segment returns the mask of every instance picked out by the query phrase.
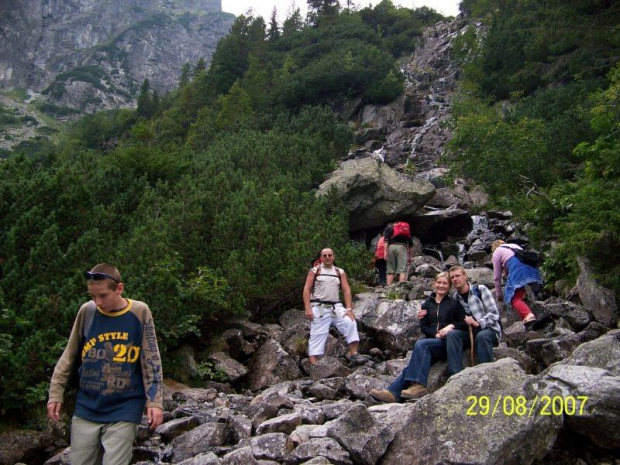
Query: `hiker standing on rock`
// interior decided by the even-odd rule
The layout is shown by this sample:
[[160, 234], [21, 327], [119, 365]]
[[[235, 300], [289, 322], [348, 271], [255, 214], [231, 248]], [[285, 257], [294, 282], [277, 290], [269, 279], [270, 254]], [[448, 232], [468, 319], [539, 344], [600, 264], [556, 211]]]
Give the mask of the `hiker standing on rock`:
[[[447, 272], [441, 272], [434, 278], [434, 291], [431, 295], [422, 305], [418, 315], [421, 320], [421, 329], [427, 338], [418, 340], [414, 346], [412, 355], [407, 366], [395, 381], [391, 383], [387, 390], [380, 390], [372, 389], [369, 394], [375, 399], [384, 402], [397, 402], [403, 399], [414, 399], [429, 393], [427, 386], [429, 372], [432, 364], [439, 360], [448, 360], [448, 371], [450, 376], [462, 370], [462, 364], [460, 360], [463, 348], [457, 354], [451, 355], [447, 350], [447, 337], [454, 331], [459, 330], [466, 331], [465, 312], [462, 306], [459, 302], [448, 295], [450, 288], [450, 280]], [[459, 359], [459, 363], [455, 363], [454, 357]]]
[[47, 407], [48, 417], [54, 421], [59, 421], [65, 390], [70, 383], [72, 375], [78, 367], [76, 383], [79, 383], [74, 414], [71, 423], [71, 465], [120, 464], [130, 464], [134, 439], [146, 405], [149, 427], [153, 430], [162, 423], [163, 415], [162, 405], [163, 391], [162, 367], [153, 320], [148, 306], [142, 302], [123, 298], [124, 285], [119, 272], [114, 266], [103, 263], [86, 272], [87, 286], [93, 301], [85, 303], [79, 310], [66, 347], [54, 370], [51, 380]]
[[465, 323], [471, 328], [471, 332], [467, 331], [456, 330], [448, 334], [446, 341], [449, 359], [452, 355], [454, 362], [462, 368], [462, 360], [461, 356], [463, 347], [470, 347], [472, 343], [472, 337], [475, 350], [476, 363], [485, 363], [493, 361], [493, 347], [498, 345], [501, 334], [500, 317], [495, 301], [491, 292], [486, 286], [476, 284], [470, 285], [465, 269], [458, 264], [450, 268], [449, 273], [452, 284], [456, 292], [454, 296], [462, 305], [466, 314]]
[[[343, 269], [334, 266], [335, 259], [333, 250], [325, 247], [320, 254], [320, 263], [316, 264], [308, 273], [303, 292], [303, 298], [306, 318], [310, 320], [309, 358], [311, 364], [315, 364], [324, 354], [327, 339], [330, 328], [333, 324], [346, 339], [349, 349], [346, 359], [355, 364], [363, 364], [368, 360], [365, 356], [358, 354], [359, 338], [355, 316], [352, 309], [352, 295], [346, 274]], [[342, 290], [345, 306], [340, 301], [340, 290]]]
[[[503, 297], [505, 302], [510, 304], [518, 313], [523, 323], [526, 327], [531, 325], [536, 321], [536, 317], [524, 300], [525, 294], [525, 286], [529, 284], [542, 284], [542, 280], [538, 269], [534, 266], [522, 262], [515, 254], [515, 250], [524, 250], [516, 244], [508, 244], [501, 240], [497, 240], [492, 243], [492, 259], [494, 274], [494, 281], [497, 300], [501, 301]], [[505, 285], [504, 296], [502, 294], [501, 282], [502, 274], [507, 276]]]
[[378, 272], [378, 287], [384, 287], [387, 282], [387, 264], [385, 258], [385, 238], [382, 234], [378, 234], [376, 243], [374, 245], [371, 249], [374, 253], [372, 260], [372, 264], [373, 263]]
[[413, 243], [409, 223], [402, 221], [388, 226], [384, 231], [385, 245], [385, 259], [387, 263], [387, 286], [392, 284], [397, 273], [399, 277], [398, 282], [405, 282], [407, 278], [407, 268], [412, 258], [412, 253]]

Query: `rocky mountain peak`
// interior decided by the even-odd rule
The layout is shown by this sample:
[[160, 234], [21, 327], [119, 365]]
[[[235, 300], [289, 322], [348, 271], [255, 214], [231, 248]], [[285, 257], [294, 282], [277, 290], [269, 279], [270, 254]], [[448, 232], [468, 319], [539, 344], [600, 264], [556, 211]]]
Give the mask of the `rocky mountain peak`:
[[7, 92], [25, 88], [35, 92], [37, 103], [46, 103], [64, 111], [91, 112], [99, 110], [134, 106], [139, 87], [145, 78], [149, 80], [151, 88], [161, 92], [169, 91], [177, 86], [183, 64], [194, 64], [202, 57], [208, 65], [219, 39], [226, 35], [234, 20], [233, 14], [222, 12], [221, 0], [114, 0], [103, 2], [88, 0], [7, 0], [0, 3], [0, 89]]

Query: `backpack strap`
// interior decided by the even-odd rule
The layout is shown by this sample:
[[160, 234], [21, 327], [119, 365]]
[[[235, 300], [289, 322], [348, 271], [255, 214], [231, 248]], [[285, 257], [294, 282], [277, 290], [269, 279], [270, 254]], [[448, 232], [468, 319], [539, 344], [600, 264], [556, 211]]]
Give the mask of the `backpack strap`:
[[81, 358], [81, 353], [83, 346], [83, 339], [90, 329], [96, 312], [97, 307], [95, 302], [91, 300], [86, 308], [84, 312], [84, 317], [82, 326], [80, 332], [80, 338], [79, 355]]
[[91, 300], [88, 306], [85, 311], [84, 320], [84, 324], [82, 330], [82, 336], [85, 336], [90, 329], [93, 321], [96, 310], [96, 306], [95, 302]]
[[475, 296], [480, 299], [481, 299], [481, 293], [478, 284], [474, 284], [470, 287], [472, 287], [472, 291], [474, 295]]
[[[315, 286], [316, 280], [319, 275], [321, 271], [321, 267], [320, 263], [317, 267], [316, 271], [314, 271], [314, 277], [312, 286], [311, 291], [311, 293], [314, 293]], [[339, 279], [339, 284], [341, 288], [342, 279], [340, 270], [338, 267], [334, 266], [334, 268], [336, 272], [336, 274]], [[311, 271], [313, 270], [312, 268]]]

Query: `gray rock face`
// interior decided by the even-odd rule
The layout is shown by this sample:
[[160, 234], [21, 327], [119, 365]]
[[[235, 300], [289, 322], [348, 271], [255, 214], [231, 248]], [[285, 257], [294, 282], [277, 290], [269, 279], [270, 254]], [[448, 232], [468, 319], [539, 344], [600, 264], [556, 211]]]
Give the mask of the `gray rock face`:
[[344, 415], [330, 423], [327, 427], [327, 435], [335, 440], [348, 451], [355, 463], [366, 465], [373, 465], [382, 457], [385, 451], [394, 438], [394, 432], [391, 427], [376, 422], [365, 406], [358, 404], [347, 411]]
[[282, 381], [295, 379], [301, 377], [301, 373], [296, 363], [290, 357], [280, 344], [273, 340], [270, 340], [262, 346], [253, 357], [248, 375], [250, 389], [256, 390], [277, 384]]
[[314, 438], [298, 446], [287, 459], [287, 463], [297, 464], [304, 463], [312, 459], [319, 457], [326, 459], [327, 462], [321, 461], [313, 463], [327, 463], [341, 465], [350, 465], [353, 463], [350, 458], [349, 454], [340, 446], [336, 440], [329, 438]]
[[384, 226], [388, 221], [394, 218], [412, 215], [434, 196], [435, 189], [431, 183], [420, 179], [411, 179], [394, 171], [386, 164], [370, 158], [345, 161], [337, 171], [319, 187], [317, 195], [324, 195], [332, 188], [337, 189], [350, 215], [350, 227], [352, 231]]
[[212, 452], [200, 454], [192, 458], [183, 461], [178, 464], [180, 465], [221, 465], [221, 460]]
[[600, 447], [608, 449], [620, 448], [620, 365], [617, 360], [620, 353], [620, 331], [616, 330], [593, 341], [580, 345], [570, 357], [555, 364], [529, 383], [526, 388], [530, 395], [547, 396], [550, 400], [548, 407], [553, 413], [553, 408], [564, 413], [566, 426], [578, 434], [587, 438]]
[[619, 315], [615, 297], [612, 291], [604, 288], [596, 283], [589, 263], [587, 259], [579, 256], [578, 260], [580, 273], [577, 284], [577, 289], [581, 300], [585, 307], [591, 310], [596, 321], [608, 327], [615, 327], [618, 321]]
[[233, 382], [246, 375], [249, 372], [245, 366], [233, 359], [223, 352], [219, 352], [209, 356], [209, 359], [215, 363], [215, 368], [225, 373], [229, 381]]
[[198, 426], [199, 422], [197, 418], [193, 416], [185, 417], [172, 420], [161, 425], [154, 431], [161, 436], [163, 440], [169, 441]]
[[[0, 47], [0, 88], [30, 88], [39, 92], [49, 87], [49, 97], [58, 104], [84, 109], [116, 108], [132, 104], [135, 93], [143, 79], [149, 79], [152, 88], [162, 91], [172, 90], [178, 83], [181, 69], [185, 63], [195, 64], [201, 56], [209, 63], [218, 40], [226, 34], [234, 19], [233, 15], [222, 13], [221, 0], [122, 0], [95, 2], [91, 0], [29, 0], [25, 1], [7, 0], [0, 3], [0, 29], [4, 32]], [[86, 104], [87, 99], [93, 100], [93, 104]]]
[[270, 433], [281, 433], [290, 434], [298, 426], [302, 424], [302, 416], [296, 412], [285, 415], [282, 415], [264, 422], [259, 425], [256, 430], [258, 435], [262, 435]]
[[176, 438], [172, 442], [172, 455], [174, 461], [179, 462], [193, 457], [201, 453], [208, 452], [211, 447], [223, 445], [227, 443], [230, 430], [226, 424], [220, 423], [206, 423]]
[[257, 465], [260, 463], [254, 457], [252, 453], [252, 448], [248, 446], [235, 450], [227, 454], [223, 457], [221, 461], [222, 465]]
[[[417, 402], [407, 414], [406, 420], [399, 422], [405, 426], [398, 431], [395, 440], [390, 446], [382, 463], [391, 464], [465, 463], [472, 464], [515, 464], [531, 463], [538, 458], [543, 457], [554, 442], [561, 425], [561, 419], [556, 417], [504, 415], [500, 404], [500, 413], [493, 415], [492, 411], [498, 396], [526, 396], [523, 386], [528, 377], [513, 359], [505, 359], [492, 363], [480, 365], [457, 374], [441, 389]], [[482, 410], [472, 408], [473, 402], [471, 396], [477, 397], [486, 396], [490, 399], [491, 407], [485, 416], [481, 414]], [[478, 415], [467, 415], [468, 410]]]
[[358, 294], [356, 298], [356, 302], [354, 310], [356, 317], [369, 332], [386, 347], [397, 352], [405, 353], [413, 347], [413, 343], [422, 335], [417, 317], [417, 311], [420, 307], [422, 301], [386, 300], [378, 302], [374, 294]]
[[282, 460], [290, 450], [288, 449], [287, 445], [288, 435], [276, 432], [272, 432], [261, 436], [255, 437], [250, 440], [252, 454], [256, 459], [275, 460]]

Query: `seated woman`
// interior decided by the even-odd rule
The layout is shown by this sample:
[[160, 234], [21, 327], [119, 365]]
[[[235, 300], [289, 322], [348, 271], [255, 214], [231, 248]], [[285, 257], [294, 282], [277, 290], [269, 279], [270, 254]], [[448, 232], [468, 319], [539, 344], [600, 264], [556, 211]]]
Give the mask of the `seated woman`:
[[506, 279], [504, 293], [504, 301], [512, 306], [518, 313], [524, 325], [527, 327], [531, 325], [536, 321], [536, 317], [524, 300], [525, 294], [525, 285], [542, 284], [542, 280], [539, 272], [537, 268], [522, 262], [515, 256], [514, 249], [523, 250], [516, 244], [508, 244], [501, 240], [493, 241], [492, 248], [492, 259], [494, 274], [494, 282], [497, 301], [502, 301], [501, 282], [502, 274], [507, 275]]
[[448, 272], [441, 272], [434, 279], [434, 291], [431, 295], [422, 305], [418, 315], [421, 320], [421, 328], [426, 337], [416, 342], [408, 365], [395, 381], [391, 383], [387, 390], [380, 390], [372, 389], [369, 394], [375, 399], [384, 402], [397, 402], [403, 399], [412, 399], [420, 397], [429, 392], [426, 386], [431, 365], [437, 361], [447, 359], [449, 375], [455, 374], [461, 368], [456, 368], [448, 355], [446, 345], [446, 335], [455, 329], [467, 331], [467, 326], [465, 322], [465, 311], [459, 302], [448, 295], [450, 284]]

